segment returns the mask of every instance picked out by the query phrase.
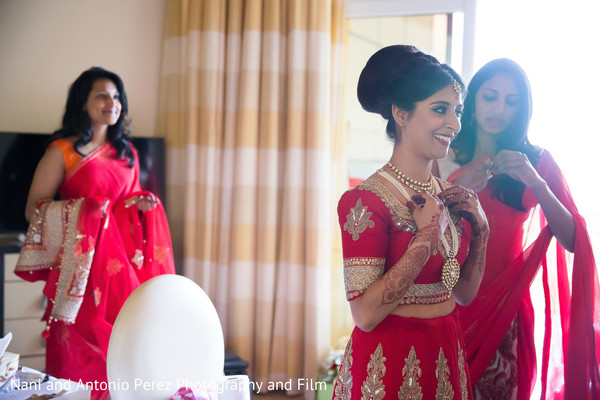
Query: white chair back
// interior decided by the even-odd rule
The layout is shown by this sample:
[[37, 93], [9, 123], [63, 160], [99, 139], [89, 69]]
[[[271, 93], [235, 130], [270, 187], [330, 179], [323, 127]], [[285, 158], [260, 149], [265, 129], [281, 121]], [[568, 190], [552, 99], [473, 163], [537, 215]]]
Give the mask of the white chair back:
[[149, 280], [137, 288], [130, 296], [122, 308], [115, 322], [110, 340], [107, 359], [107, 371], [111, 396], [113, 400], [166, 400], [182, 386], [190, 387], [195, 391], [202, 386], [223, 378], [224, 364], [224, 342], [222, 328], [215, 307], [204, 291], [190, 279], [177, 275], [160, 275]]

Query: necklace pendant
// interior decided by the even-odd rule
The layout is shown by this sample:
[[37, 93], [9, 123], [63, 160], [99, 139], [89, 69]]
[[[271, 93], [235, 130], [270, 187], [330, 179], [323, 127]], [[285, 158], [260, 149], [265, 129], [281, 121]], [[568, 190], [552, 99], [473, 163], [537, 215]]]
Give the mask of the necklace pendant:
[[448, 291], [450, 293], [459, 280], [460, 274], [460, 266], [458, 262], [455, 257], [450, 257], [444, 261], [442, 272], [442, 282]]

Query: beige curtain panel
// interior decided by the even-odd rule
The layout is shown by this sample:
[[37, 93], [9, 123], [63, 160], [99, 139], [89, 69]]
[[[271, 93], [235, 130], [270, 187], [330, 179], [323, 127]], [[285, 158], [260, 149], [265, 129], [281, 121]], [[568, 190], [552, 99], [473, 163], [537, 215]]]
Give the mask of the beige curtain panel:
[[168, 5], [163, 56], [159, 127], [168, 144], [168, 210], [175, 250], [182, 262], [183, 274], [197, 282], [213, 300], [221, 319], [227, 348], [249, 361], [251, 378], [260, 383], [289, 382], [317, 378], [318, 364], [330, 349], [331, 266], [336, 264], [332, 257], [332, 243], [337, 232], [335, 208], [340, 192], [338, 182], [338, 161], [344, 141], [342, 118], [342, 94], [344, 22], [343, 0], [170, 0]]

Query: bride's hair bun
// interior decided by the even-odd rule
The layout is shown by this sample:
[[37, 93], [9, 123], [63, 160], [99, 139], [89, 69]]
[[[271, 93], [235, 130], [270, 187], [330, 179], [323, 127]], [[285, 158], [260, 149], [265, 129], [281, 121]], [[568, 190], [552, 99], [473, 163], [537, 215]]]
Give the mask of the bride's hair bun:
[[449, 66], [441, 63], [431, 55], [425, 53], [410, 45], [393, 45], [381, 49], [371, 56], [363, 69], [359, 78], [357, 89], [358, 100], [363, 108], [367, 111], [379, 114], [388, 121], [386, 129], [389, 137], [395, 141], [396, 137], [395, 124], [391, 114], [392, 104], [406, 111], [413, 111], [416, 102], [424, 100], [448, 85], [452, 85], [455, 79], [464, 90], [464, 84], [458, 74]]

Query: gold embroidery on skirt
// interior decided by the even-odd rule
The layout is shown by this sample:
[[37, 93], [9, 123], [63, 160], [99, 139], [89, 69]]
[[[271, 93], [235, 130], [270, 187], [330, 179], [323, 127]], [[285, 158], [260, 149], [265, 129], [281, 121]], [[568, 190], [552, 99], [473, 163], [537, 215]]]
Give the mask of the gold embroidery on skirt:
[[468, 400], [467, 377], [465, 367], [465, 362], [463, 354], [463, 350], [460, 346], [460, 341], [458, 344], [459, 353], [458, 351], [458, 366], [460, 375], [460, 379], [461, 393], [462, 400]]
[[371, 359], [367, 367], [368, 374], [361, 388], [362, 395], [361, 400], [382, 400], [385, 396], [385, 386], [383, 383], [383, 377], [386, 371], [385, 363], [386, 359], [383, 355], [382, 347], [380, 343], [375, 351], [371, 356]]
[[352, 338], [350, 338], [346, 348], [342, 363], [339, 370], [337, 377], [337, 383], [335, 386], [334, 400], [351, 400], [352, 376], [350, 370], [353, 362], [352, 353], [353, 352], [352, 345]]
[[355, 241], [359, 239], [359, 234], [369, 227], [371, 228], [375, 226], [375, 222], [369, 219], [373, 213], [368, 211], [368, 206], [362, 206], [362, 200], [363, 199], [359, 198], [354, 208], [350, 208], [350, 213], [346, 216], [347, 220], [343, 227], [344, 230], [348, 231], [352, 235], [352, 239]]
[[449, 400], [453, 399], [454, 393], [451, 385], [449, 379], [449, 369], [447, 364], [447, 360], [444, 355], [442, 348], [440, 348], [438, 359], [436, 362], [436, 377], [438, 381], [438, 384], [436, 392], [436, 400]]
[[423, 397], [422, 390], [418, 382], [418, 380], [422, 372], [421, 368], [419, 367], [420, 361], [416, 356], [416, 352], [413, 345], [409, 352], [408, 358], [405, 358], [405, 365], [403, 368], [402, 372], [404, 379], [403, 384], [398, 393], [399, 400], [422, 400]]

